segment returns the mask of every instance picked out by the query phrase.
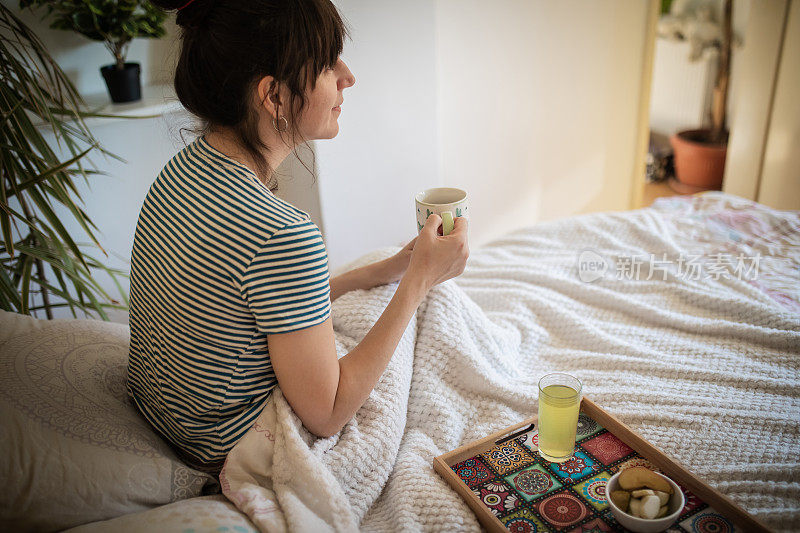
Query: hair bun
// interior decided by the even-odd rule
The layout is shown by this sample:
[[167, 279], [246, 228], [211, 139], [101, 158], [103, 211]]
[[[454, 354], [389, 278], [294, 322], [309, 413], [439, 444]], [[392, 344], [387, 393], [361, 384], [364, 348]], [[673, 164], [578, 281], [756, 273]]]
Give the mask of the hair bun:
[[184, 28], [198, 27], [206, 20], [211, 10], [214, 6], [215, 0], [150, 0], [150, 2], [165, 11], [176, 11], [176, 24]]

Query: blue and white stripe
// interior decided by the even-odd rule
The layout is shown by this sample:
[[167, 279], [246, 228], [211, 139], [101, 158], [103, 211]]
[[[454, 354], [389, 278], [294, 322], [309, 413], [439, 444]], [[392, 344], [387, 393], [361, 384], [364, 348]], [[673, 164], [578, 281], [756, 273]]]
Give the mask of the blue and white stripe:
[[292, 331], [323, 323], [331, 314], [327, 253], [320, 231], [304, 212], [273, 195], [250, 170], [217, 151], [200, 137], [168, 161], [147, 194], [139, 216], [132, 254], [130, 323], [131, 339], [127, 390], [141, 412], [162, 435], [200, 464], [218, 464], [254, 421], [277, 382], [268, 354], [266, 334]]

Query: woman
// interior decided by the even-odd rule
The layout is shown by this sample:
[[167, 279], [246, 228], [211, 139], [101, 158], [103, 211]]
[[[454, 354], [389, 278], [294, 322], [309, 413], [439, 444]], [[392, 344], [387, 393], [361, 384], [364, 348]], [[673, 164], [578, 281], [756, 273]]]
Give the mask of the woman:
[[[175, 75], [175, 89], [183, 105], [204, 122], [203, 134], [173, 157], [166, 165], [149, 190], [139, 216], [132, 255], [130, 327], [131, 333], [128, 391], [139, 411], [191, 465], [217, 474], [228, 452], [252, 424], [277, 384], [307, 429], [320, 437], [336, 434], [363, 404], [383, 372], [415, 310], [432, 287], [463, 272], [468, 253], [466, 220], [458, 218], [452, 235], [440, 236], [440, 217], [431, 215], [420, 235], [393, 257], [330, 279], [326, 252], [320, 231], [306, 213], [273, 195], [275, 169], [300, 142], [336, 137], [343, 93], [356, 80], [340, 57], [346, 30], [336, 9], [328, 0], [194, 0], [177, 2], [153, 1], [164, 9], [177, 9], [176, 23], [182, 27], [182, 48]], [[338, 361], [330, 315], [331, 301], [347, 291], [396, 282], [400, 282], [384, 313], [359, 345]]]

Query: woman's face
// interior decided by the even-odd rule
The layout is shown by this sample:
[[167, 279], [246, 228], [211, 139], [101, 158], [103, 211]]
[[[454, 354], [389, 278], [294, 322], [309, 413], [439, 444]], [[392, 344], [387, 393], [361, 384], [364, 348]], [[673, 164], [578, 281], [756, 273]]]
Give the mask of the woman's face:
[[354, 76], [342, 59], [339, 59], [334, 68], [325, 70], [318, 78], [314, 90], [307, 94], [307, 103], [300, 118], [298, 128], [300, 134], [307, 140], [322, 139], [329, 139], [335, 137], [339, 131], [338, 119], [342, 111], [340, 106], [343, 101], [343, 90], [352, 86], [355, 82]]

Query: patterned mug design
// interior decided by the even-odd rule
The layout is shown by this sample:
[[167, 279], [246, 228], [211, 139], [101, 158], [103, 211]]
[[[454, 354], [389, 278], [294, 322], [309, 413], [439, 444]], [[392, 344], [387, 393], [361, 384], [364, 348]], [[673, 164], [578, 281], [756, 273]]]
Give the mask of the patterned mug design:
[[[449, 203], [445, 203], [427, 204], [419, 198], [422, 193], [416, 197], [416, 205], [415, 207], [418, 232], [421, 232], [424, 227], [426, 220], [433, 214], [439, 214], [442, 218], [446, 227], [451, 231], [454, 225], [454, 219], [462, 217], [466, 218], [469, 216], [468, 209], [466, 205], [466, 197], [463, 193], [460, 200]], [[448, 197], [439, 195], [434, 198], [444, 199]], [[452, 191], [447, 191], [449, 192], [452, 197]]]

